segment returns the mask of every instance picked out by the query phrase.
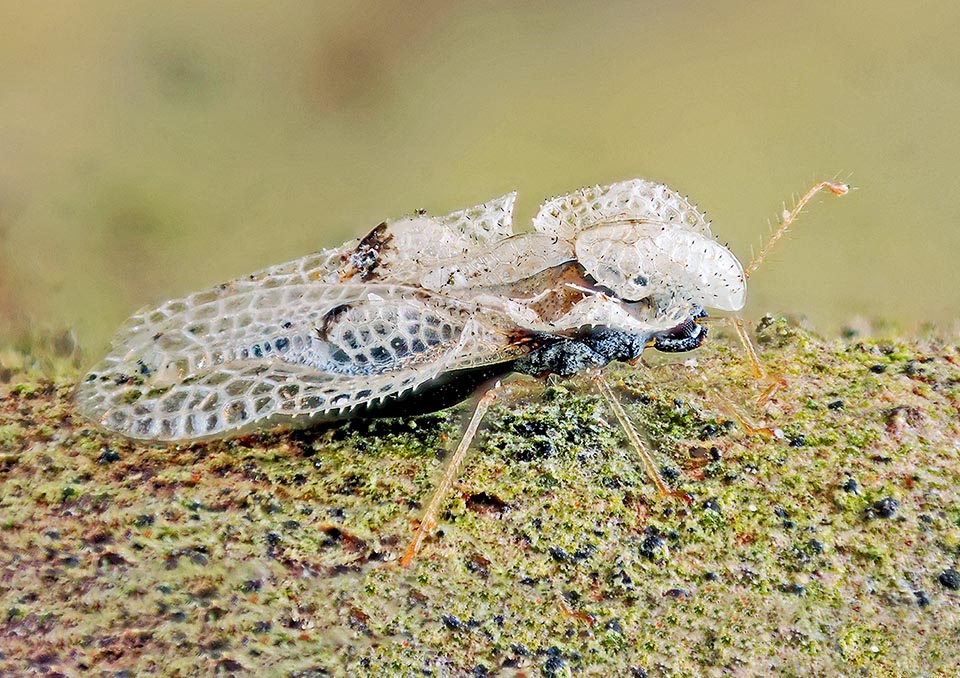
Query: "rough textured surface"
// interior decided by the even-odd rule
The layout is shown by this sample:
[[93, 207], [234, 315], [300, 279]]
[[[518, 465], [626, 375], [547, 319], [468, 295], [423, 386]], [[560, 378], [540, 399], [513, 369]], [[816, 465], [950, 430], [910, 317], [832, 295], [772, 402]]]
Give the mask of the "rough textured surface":
[[[955, 675], [960, 659], [960, 501], [960, 342], [955, 338], [823, 341], [780, 321], [760, 324], [759, 339], [766, 364], [789, 381], [761, 416], [752, 405], [761, 390], [729, 341], [708, 341], [691, 362], [611, 371], [627, 409], [645, 429], [671, 484], [692, 496], [692, 503], [657, 497], [589, 383], [576, 379], [537, 389], [493, 410], [442, 516], [441, 528], [409, 571], [395, 565], [441, 465], [441, 453], [456, 436], [462, 409], [417, 419], [356, 422], [292, 434], [268, 434], [178, 448], [149, 447], [100, 433], [76, 416], [69, 397], [80, 369], [51, 346], [26, 352], [0, 348], [0, 674], [73, 675], [484, 676]], [[727, 423], [730, 405], [784, 429], [783, 441], [750, 435]]]

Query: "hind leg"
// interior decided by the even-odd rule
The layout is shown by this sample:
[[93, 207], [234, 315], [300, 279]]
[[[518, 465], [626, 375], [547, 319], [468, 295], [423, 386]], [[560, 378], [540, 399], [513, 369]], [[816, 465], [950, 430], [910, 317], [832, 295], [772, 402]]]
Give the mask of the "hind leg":
[[423, 514], [413, 539], [400, 560], [400, 565], [405, 568], [410, 565], [418, 552], [426, 536], [436, 525], [436, 519], [441, 507], [458, 475], [459, 469], [485, 414], [501, 395], [505, 387], [498, 381], [481, 396], [459, 443], [447, 466], [446, 470]]

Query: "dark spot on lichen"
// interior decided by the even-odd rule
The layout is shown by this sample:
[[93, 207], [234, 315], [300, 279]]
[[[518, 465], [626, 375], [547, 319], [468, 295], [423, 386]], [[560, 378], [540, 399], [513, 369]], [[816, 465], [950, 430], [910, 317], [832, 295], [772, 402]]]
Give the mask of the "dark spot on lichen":
[[955, 590], [960, 589], [960, 572], [952, 568], [948, 568], [940, 573], [938, 576], [938, 582], [944, 587], [950, 590]]
[[470, 510], [479, 513], [490, 513], [497, 514], [502, 513], [507, 506], [506, 502], [495, 495], [484, 492], [471, 494], [466, 501], [466, 507]]
[[454, 615], [450, 614], [441, 615], [441, 620], [446, 628], [452, 631], [460, 632], [466, 630], [466, 627], [462, 621]]
[[489, 575], [490, 560], [478, 554], [472, 554], [466, 558], [465, 565], [468, 571], [474, 573], [483, 578], [487, 578]]
[[322, 530], [325, 536], [320, 545], [324, 547], [330, 547], [335, 545], [339, 545], [346, 551], [356, 553], [365, 550], [367, 545], [365, 541], [356, 536], [344, 531], [337, 527], [333, 526], [328, 526]]
[[238, 672], [239, 671], [247, 671], [246, 667], [238, 661], [228, 658], [224, 658], [217, 663], [216, 670], [217, 674]]
[[98, 561], [101, 566], [106, 565], [113, 566], [128, 565], [131, 563], [121, 555], [112, 551], [108, 551], [102, 554], [101, 554]]
[[[557, 648], [549, 648], [548, 653], [549, 657], [543, 665], [542, 670], [542, 674], [547, 678], [555, 678], [561, 675], [566, 675], [566, 664]], [[550, 650], [556, 650], [555, 654], [551, 654]]]
[[624, 630], [620, 618], [615, 618], [605, 622], [604, 629], [618, 634], [623, 634]]
[[785, 593], [787, 593], [803, 597], [807, 596], [807, 590], [803, 585], [796, 583], [790, 583], [781, 585], [781, 590]]
[[639, 554], [646, 559], [657, 562], [664, 560], [668, 554], [668, 549], [667, 545], [656, 528], [651, 527], [646, 529], [646, 535], [640, 545]]
[[97, 458], [97, 463], [102, 464], [110, 464], [119, 461], [121, 458], [119, 453], [110, 448], [105, 448]]
[[679, 478], [679, 472], [676, 468], [668, 466], [662, 466], [660, 469], [660, 474], [664, 480], [673, 481]]
[[892, 497], [885, 497], [875, 502], [868, 511], [868, 517], [878, 516], [881, 518], [888, 519], [895, 516], [900, 507], [900, 502]]
[[134, 526], [142, 528], [145, 527], [149, 527], [155, 523], [155, 519], [154, 515], [150, 514], [142, 514], [137, 516], [134, 522]]

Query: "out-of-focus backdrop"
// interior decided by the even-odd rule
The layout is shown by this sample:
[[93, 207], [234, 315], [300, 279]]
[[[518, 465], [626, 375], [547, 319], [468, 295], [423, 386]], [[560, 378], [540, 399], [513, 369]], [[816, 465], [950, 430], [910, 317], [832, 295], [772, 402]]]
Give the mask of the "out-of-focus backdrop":
[[519, 224], [527, 222], [542, 198], [584, 185], [640, 176], [662, 180], [693, 197], [714, 221], [715, 232], [745, 259], [785, 200], [817, 177], [846, 176], [860, 189], [841, 200], [823, 198], [752, 281], [748, 315], [784, 311], [804, 315], [828, 334], [859, 316], [888, 318], [908, 329], [923, 321], [953, 322], [959, 310], [960, 203], [960, 5], [954, 3], [718, 2], [386, 2], [94, 1], [71, 3], [1, 1], [0, 12], [0, 334], [23, 325], [73, 328], [88, 349], [102, 349], [116, 325], [135, 309], [357, 236], [382, 219], [425, 208], [438, 214], [519, 189]]

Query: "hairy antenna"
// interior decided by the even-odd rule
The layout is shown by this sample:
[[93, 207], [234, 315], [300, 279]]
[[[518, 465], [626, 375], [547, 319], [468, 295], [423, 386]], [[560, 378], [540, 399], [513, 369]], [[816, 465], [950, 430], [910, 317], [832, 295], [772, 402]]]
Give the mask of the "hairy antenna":
[[795, 204], [789, 212], [784, 208], [781, 225], [762, 248], [753, 258], [745, 270], [745, 275], [748, 279], [760, 266], [770, 251], [789, 229], [798, 218], [800, 213], [807, 203], [821, 191], [825, 189], [838, 196], [842, 196], [849, 192], [850, 188], [848, 184], [828, 181], [821, 181], [810, 188]]

